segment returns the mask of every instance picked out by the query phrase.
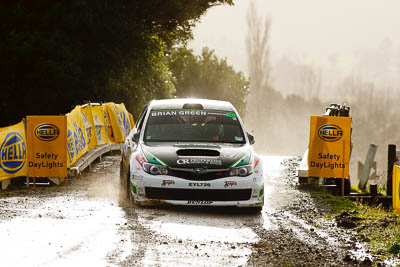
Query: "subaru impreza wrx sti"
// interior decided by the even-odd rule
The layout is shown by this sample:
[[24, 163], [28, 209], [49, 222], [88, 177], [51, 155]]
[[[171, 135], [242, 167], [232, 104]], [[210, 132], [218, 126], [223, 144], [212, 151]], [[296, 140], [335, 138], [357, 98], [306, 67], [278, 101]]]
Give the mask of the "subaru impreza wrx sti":
[[231, 103], [223, 101], [196, 99], [153, 100], [145, 106], [134, 128], [127, 137], [122, 150], [121, 171], [121, 183], [128, 198], [138, 204], [163, 203], [179, 205], [196, 205], [254, 207], [257, 211], [262, 209], [264, 196], [264, 187], [262, 162], [251, 146], [254, 142], [254, 137], [245, 131], [241, 120], [237, 111]]

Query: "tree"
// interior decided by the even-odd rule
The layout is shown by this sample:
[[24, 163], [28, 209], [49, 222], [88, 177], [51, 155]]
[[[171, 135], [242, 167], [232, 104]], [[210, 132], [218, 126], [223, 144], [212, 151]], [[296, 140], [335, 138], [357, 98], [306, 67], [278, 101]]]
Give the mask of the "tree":
[[246, 45], [249, 62], [250, 75], [252, 80], [252, 88], [255, 88], [254, 91], [261, 90], [260, 88], [266, 88], [270, 86], [270, 79], [271, 69], [269, 59], [270, 55], [269, 40], [269, 36], [271, 23], [271, 19], [267, 16], [264, 20], [264, 23], [262, 23], [262, 19], [257, 13], [256, 7], [254, 2], [251, 2], [248, 12], [247, 17], [248, 33], [246, 39]]
[[219, 59], [214, 55], [214, 51], [204, 47], [200, 56], [194, 55], [192, 50], [189, 50], [185, 47], [179, 47], [172, 52], [169, 58], [169, 66], [175, 78], [175, 85], [176, 91], [175, 95], [178, 97], [192, 97], [225, 100], [231, 102], [243, 116], [245, 112], [246, 101], [249, 85], [249, 80], [245, 77], [243, 73], [235, 71], [232, 66], [228, 65], [226, 59]]
[[[246, 42], [251, 85], [250, 92], [247, 103], [247, 115], [245, 118], [246, 129], [254, 133], [256, 142], [257, 151], [264, 153], [281, 154], [302, 154], [307, 146], [309, 130], [308, 125], [309, 115], [318, 114], [323, 110], [322, 105], [316, 98], [308, 99], [302, 94], [291, 94], [285, 97], [271, 85], [272, 75], [272, 68], [270, 62], [269, 35], [271, 24], [271, 19], [267, 16], [264, 20], [258, 15], [254, 3], [251, 3], [249, 9], [247, 17], [248, 31]], [[310, 95], [318, 93], [320, 86], [320, 80], [318, 75], [316, 75], [313, 68], [307, 68], [305, 64], [303, 68], [296, 68], [296, 73], [300, 74], [295, 82], [299, 81], [306, 87], [310, 85], [314, 86], [308, 91]], [[292, 65], [288, 59], [285, 65]], [[286, 75], [288, 79], [293, 79], [291, 75]]]
[[143, 103], [153, 98], [161, 98], [170, 97], [174, 90], [166, 63], [165, 52], [175, 44], [184, 42], [191, 38], [191, 29], [206, 10], [214, 5], [225, 4], [232, 4], [232, 0], [202, 0], [196, 1], [174, 0], [169, 1], [159, 0], [144, 1], [138, 0], [73, 0], [69, 1], [53, 0], [30, 1], [26, 0], [3, 0], [0, 5], [0, 14], [2, 21], [0, 28], [0, 84], [2, 95], [0, 99], [0, 106], [2, 113], [0, 117], [0, 125], [6, 125], [17, 122], [27, 114], [56, 114], [69, 112], [74, 105], [80, 104], [86, 100], [122, 101], [126, 103], [128, 109], [137, 115]]
[[271, 21], [268, 16], [263, 20], [258, 14], [254, 2], [252, 2], [249, 7], [247, 18], [248, 32], [246, 40], [246, 44], [251, 84], [247, 107], [247, 112], [248, 116], [245, 117], [246, 128], [252, 132], [254, 131], [258, 141], [256, 143], [257, 148], [261, 150], [265, 145], [271, 134], [269, 126], [273, 117], [273, 113], [275, 109], [279, 108], [278, 103], [281, 98], [280, 94], [273, 90], [270, 84], [271, 67], [269, 60], [270, 55], [269, 40], [269, 36]]

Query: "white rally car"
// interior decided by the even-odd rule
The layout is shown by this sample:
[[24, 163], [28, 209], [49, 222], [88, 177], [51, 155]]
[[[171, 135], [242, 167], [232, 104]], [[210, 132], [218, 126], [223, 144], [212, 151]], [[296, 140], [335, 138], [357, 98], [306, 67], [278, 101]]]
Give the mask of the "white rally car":
[[121, 183], [129, 199], [139, 204], [156, 203], [166, 203], [178, 205], [202, 205], [252, 207], [259, 212], [262, 208], [264, 197], [264, 186], [262, 165], [261, 161], [251, 146], [254, 142], [254, 137], [245, 131], [238, 113], [231, 103], [223, 101], [196, 99], [153, 100], [145, 106], [134, 128], [127, 138], [122, 151], [121, 170]]

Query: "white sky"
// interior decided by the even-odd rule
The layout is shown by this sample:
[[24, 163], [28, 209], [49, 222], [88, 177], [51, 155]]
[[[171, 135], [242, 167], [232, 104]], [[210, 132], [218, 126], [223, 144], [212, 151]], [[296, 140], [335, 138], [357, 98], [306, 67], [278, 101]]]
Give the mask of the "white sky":
[[360, 51], [378, 48], [380, 43], [385, 39], [390, 39], [395, 47], [399, 49], [400, 29], [400, 0], [265, 0], [235, 0], [235, 6], [221, 6], [210, 9], [195, 29], [194, 33], [195, 39], [189, 45], [196, 53], [200, 52], [202, 47], [207, 46], [215, 51], [219, 57], [227, 57], [229, 63], [233, 65], [235, 69], [245, 71], [247, 67], [245, 44], [245, 38], [247, 29], [246, 20], [249, 3], [252, 1], [256, 2], [259, 15], [270, 15], [272, 22], [270, 44], [272, 55], [276, 58], [283, 54], [304, 59], [315, 64], [326, 64], [332, 54], [340, 57], [342, 68], [348, 70], [352, 68], [354, 55]]

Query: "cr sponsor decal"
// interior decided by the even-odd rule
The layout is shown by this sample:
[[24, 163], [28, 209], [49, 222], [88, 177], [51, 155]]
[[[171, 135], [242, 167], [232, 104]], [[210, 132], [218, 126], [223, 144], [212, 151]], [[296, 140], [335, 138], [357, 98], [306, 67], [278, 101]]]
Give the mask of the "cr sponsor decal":
[[24, 165], [26, 160], [26, 145], [24, 140], [20, 133], [16, 132], [10, 132], [5, 138], [0, 148], [0, 168], [5, 172], [9, 174], [13, 174], [18, 172]]
[[332, 124], [324, 124], [326, 125], [322, 125], [318, 130], [318, 134], [319, 138], [323, 140], [328, 142], [332, 142], [337, 141], [341, 139], [343, 135], [343, 131], [339, 126]]
[[225, 187], [230, 187], [237, 186], [237, 182], [235, 181], [225, 181], [224, 187], [227, 188]]
[[181, 165], [198, 164], [215, 165], [222, 165], [222, 161], [221, 160], [213, 159], [194, 158], [193, 158], [191, 159], [179, 159], [177, 160], [177, 164]]
[[162, 182], [161, 186], [167, 186], [175, 184], [175, 181], [173, 180], [162, 180]]
[[188, 199], [187, 204], [198, 205], [209, 205], [213, 203], [213, 201], [201, 201], [193, 200], [189, 200]]
[[34, 136], [38, 139], [42, 141], [53, 141], [53, 140], [57, 139], [60, 134], [60, 132], [59, 128], [55, 125], [46, 123], [43, 123], [39, 125], [34, 129]]
[[209, 183], [205, 183], [199, 182], [201, 183], [197, 182], [198, 183], [191, 182], [190, 184], [189, 182], [189, 187], [209, 187], [212, 185]]

